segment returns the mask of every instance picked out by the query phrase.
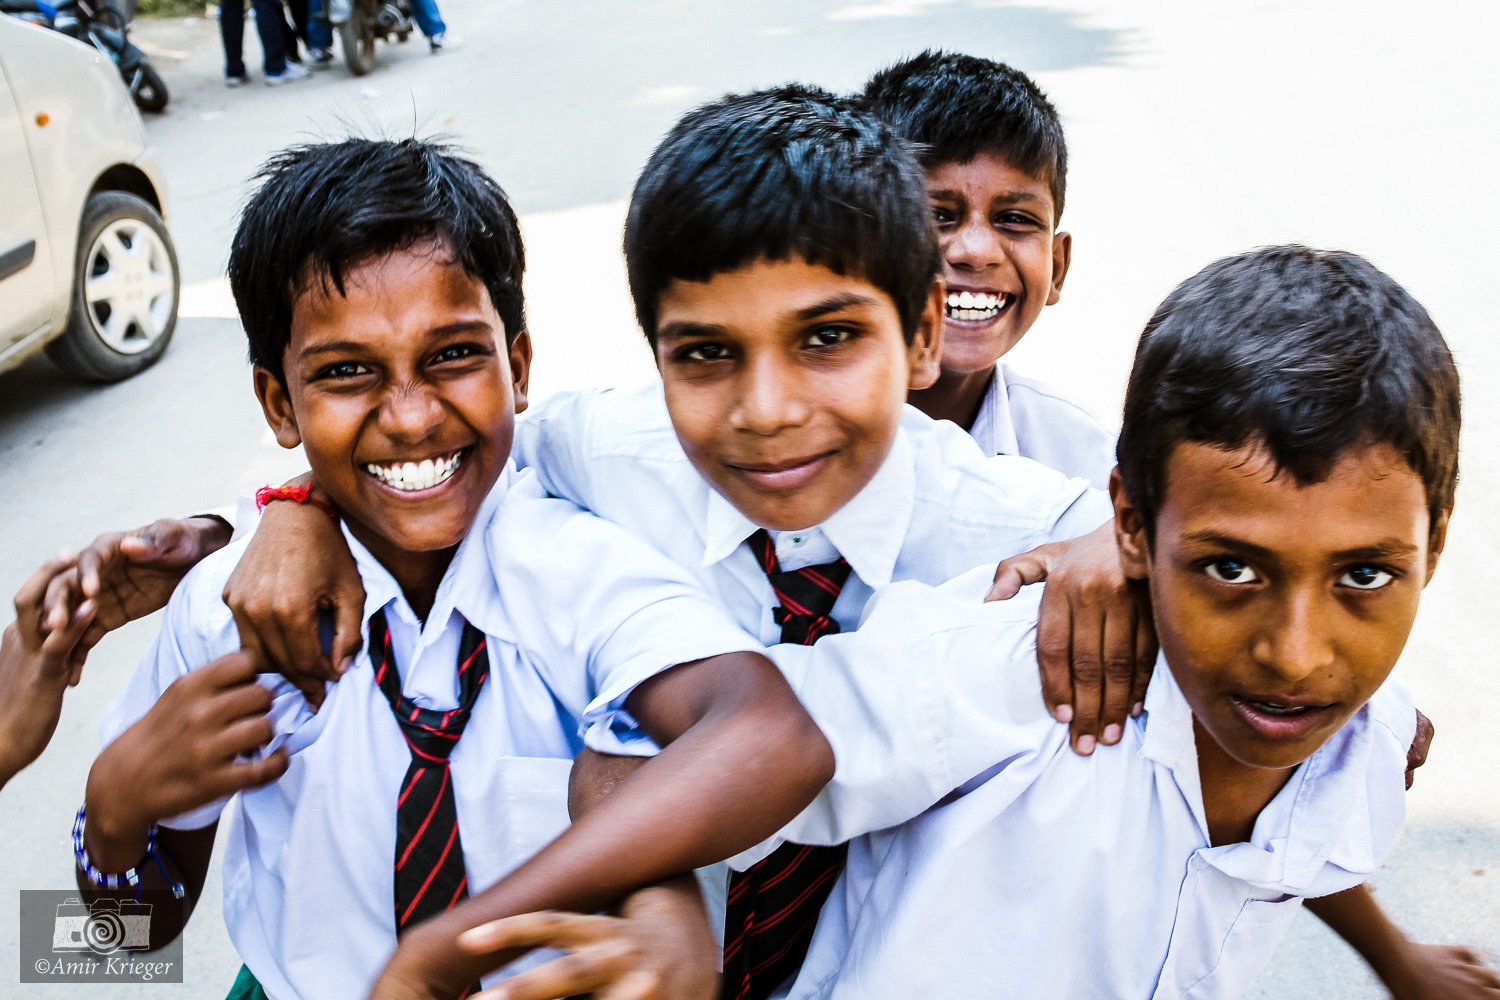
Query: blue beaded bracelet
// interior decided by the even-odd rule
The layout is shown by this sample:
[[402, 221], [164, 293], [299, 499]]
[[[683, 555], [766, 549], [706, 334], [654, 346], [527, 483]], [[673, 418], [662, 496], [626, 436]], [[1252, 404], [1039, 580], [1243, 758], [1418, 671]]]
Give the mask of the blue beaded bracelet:
[[73, 845], [77, 867], [91, 885], [112, 890], [133, 887], [140, 891], [140, 870], [146, 860], [154, 861], [176, 898], [180, 899], [186, 897], [185, 887], [171, 878], [157, 848], [157, 827], [153, 824], [148, 833], [148, 841], [145, 854], [140, 863], [122, 873], [106, 873], [94, 867], [88, 857], [84, 843], [84, 834], [86, 809], [81, 805], [76, 815], [73, 831]]

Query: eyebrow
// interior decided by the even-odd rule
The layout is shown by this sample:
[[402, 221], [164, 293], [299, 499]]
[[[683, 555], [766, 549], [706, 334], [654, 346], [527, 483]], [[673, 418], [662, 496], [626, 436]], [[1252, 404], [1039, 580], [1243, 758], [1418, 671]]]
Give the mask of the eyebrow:
[[[797, 322], [805, 322], [846, 309], [876, 306], [880, 302], [872, 296], [849, 292], [835, 295], [798, 310], [792, 316]], [[662, 326], [657, 333], [657, 341], [721, 337], [728, 335], [728, 328], [718, 324], [698, 323], [690, 321], [675, 321]]]
[[[994, 197], [991, 202], [1000, 202], [1006, 204], [1029, 204], [1044, 205], [1048, 200], [1040, 195], [1027, 192], [1005, 192]], [[929, 199], [941, 199], [963, 201], [967, 201], [966, 196], [961, 192], [954, 190], [945, 189], [929, 191]]]
[[[494, 328], [489, 324], [480, 320], [452, 322], [426, 331], [423, 335], [426, 339], [435, 340], [458, 334], [477, 332], [494, 333]], [[306, 346], [299, 356], [304, 357], [335, 353], [345, 354], [362, 352], [369, 349], [369, 345], [346, 340], [338, 340]]]
[[[1362, 546], [1333, 553], [1332, 558], [1337, 561], [1347, 561], [1365, 559], [1395, 559], [1414, 556], [1419, 550], [1415, 545], [1396, 538], [1386, 538], [1367, 546]], [[1188, 543], [1215, 545], [1241, 551], [1270, 560], [1276, 559], [1276, 553], [1270, 549], [1232, 536], [1208, 530], [1184, 534], [1182, 541]]]

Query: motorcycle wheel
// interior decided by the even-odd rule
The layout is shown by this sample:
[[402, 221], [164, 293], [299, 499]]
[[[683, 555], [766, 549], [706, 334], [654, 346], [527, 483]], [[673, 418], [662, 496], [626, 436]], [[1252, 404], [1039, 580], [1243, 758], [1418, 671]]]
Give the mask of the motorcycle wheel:
[[373, 70], [375, 63], [375, 45], [376, 39], [373, 23], [362, 5], [355, 3], [348, 19], [339, 26], [340, 39], [346, 63], [352, 75], [361, 76]]
[[159, 113], [165, 109], [170, 97], [165, 83], [153, 67], [146, 65], [138, 69], [139, 78], [133, 89], [134, 101], [139, 109], [146, 112]]

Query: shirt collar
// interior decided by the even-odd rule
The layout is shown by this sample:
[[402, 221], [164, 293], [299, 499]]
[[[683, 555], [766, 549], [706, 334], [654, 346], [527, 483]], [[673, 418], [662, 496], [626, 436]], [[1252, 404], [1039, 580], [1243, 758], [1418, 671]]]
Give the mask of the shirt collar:
[[[905, 430], [898, 429], [890, 450], [876, 474], [862, 490], [818, 527], [846, 560], [861, 580], [874, 589], [890, 583], [915, 508], [916, 490], [915, 455]], [[732, 555], [759, 527], [717, 491], [709, 488], [706, 492], [704, 567], [715, 565]]]
[[[517, 473], [508, 461], [498, 480], [483, 502], [464, 538], [460, 543], [439, 585], [430, 614], [422, 627], [424, 637], [446, 628], [455, 611], [482, 631], [491, 635], [500, 633], [503, 621], [494, 575], [484, 538], [491, 522], [499, 513]], [[406, 617], [415, 627], [417, 619], [393, 575], [344, 525], [343, 530], [366, 592], [364, 611], [365, 623], [378, 610], [390, 608], [391, 612]]]
[[[1372, 799], [1383, 796], [1382, 778], [1399, 772], [1398, 764], [1372, 761], [1373, 741], [1367, 705], [1302, 765], [1258, 817], [1250, 841], [1204, 849], [1203, 860], [1228, 875], [1269, 890], [1298, 895], [1311, 895], [1326, 864], [1333, 864], [1345, 871], [1366, 874], [1375, 871], [1378, 853], [1372, 829]], [[1145, 729], [1140, 754], [1169, 769], [1199, 823], [1205, 844], [1209, 840], [1197, 759], [1192, 712], [1164, 657], [1159, 656], [1145, 699], [1145, 711], [1137, 723]]]
[[970, 431], [986, 453], [993, 455], [1020, 455], [1020, 447], [1011, 413], [1005, 367], [997, 363]]

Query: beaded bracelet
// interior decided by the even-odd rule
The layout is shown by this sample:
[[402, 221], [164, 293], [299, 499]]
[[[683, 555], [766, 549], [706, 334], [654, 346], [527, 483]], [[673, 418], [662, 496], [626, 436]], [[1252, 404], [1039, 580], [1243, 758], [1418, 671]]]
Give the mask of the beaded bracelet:
[[73, 831], [73, 846], [78, 869], [91, 885], [112, 890], [134, 887], [140, 892], [140, 869], [147, 860], [154, 861], [176, 898], [185, 898], [185, 886], [171, 878], [157, 848], [157, 827], [153, 824], [149, 830], [146, 851], [140, 863], [122, 873], [106, 873], [94, 867], [88, 857], [84, 843], [86, 807], [81, 805], [76, 815]]

